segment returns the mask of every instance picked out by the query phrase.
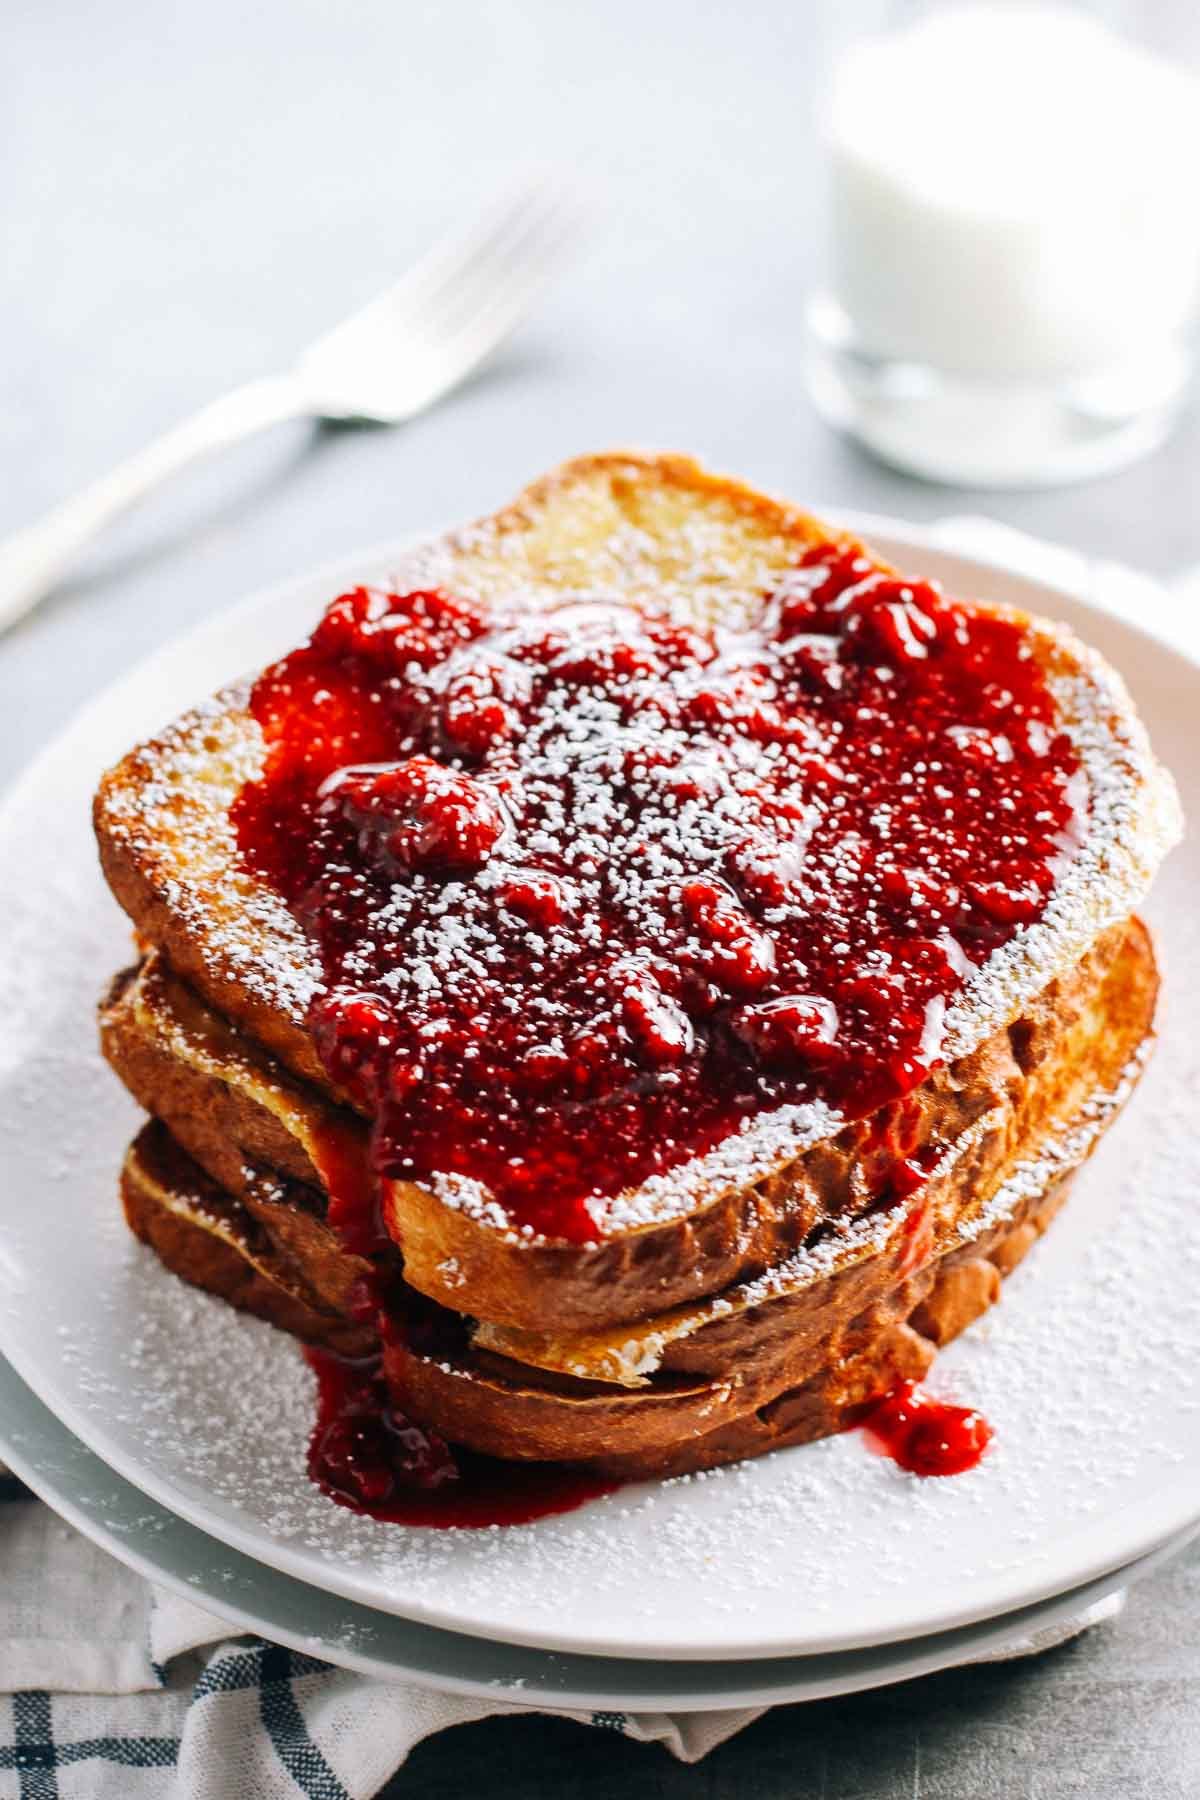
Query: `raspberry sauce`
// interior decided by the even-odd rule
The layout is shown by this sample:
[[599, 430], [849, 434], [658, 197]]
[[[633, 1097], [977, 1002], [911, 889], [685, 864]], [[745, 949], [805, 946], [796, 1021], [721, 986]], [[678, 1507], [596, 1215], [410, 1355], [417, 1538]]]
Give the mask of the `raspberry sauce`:
[[387, 1241], [379, 1215], [377, 1185], [362, 1134], [353, 1127], [331, 1117], [325, 1117], [311, 1144], [311, 1153], [328, 1196], [327, 1222], [345, 1249], [353, 1254], [368, 1257], [385, 1246]]
[[526, 599], [489, 606], [444, 592], [358, 589], [333, 601], [307, 643], [260, 676], [250, 702], [267, 744], [262, 776], [244, 787], [234, 812], [244, 858], [279, 889], [318, 945], [325, 980], [309, 1022], [326, 1069], [373, 1116], [376, 1172], [416, 1180], [457, 1173], [485, 1183], [514, 1226], [579, 1243], [604, 1235], [605, 1199], [698, 1155], [765, 1110], [818, 1098], [857, 1118], [909, 1093], [939, 1063], [945, 1010], [975, 966], [1039, 915], [1086, 831], [1087, 787], [1022, 624], [884, 573], [854, 549], [825, 544], [806, 555], [743, 630], [700, 630], [601, 596], [534, 612]]
[[992, 1439], [992, 1429], [979, 1412], [933, 1399], [914, 1383], [903, 1382], [874, 1404], [860, 1422], [872, 1443], [905, 1470], [922, 1477], [943, 1477], [965, 1473], [978, 1465]]
[[310, 1442], [308, 1470], [311, 1479], [337, 1504], [384, 1522], [421, 1526], [476, 1528], [521, 1524], [574, 1510], [587, 1501], [614, 1490], [614, 1486], [557, 1464], [504, 1462], [447, 1443], [436, 1434], [412, 1422], [394, 1409], [376, 1359], [356, 1364], [310, 1346], [305, 1353], [318, 1379], [317, 1419]]

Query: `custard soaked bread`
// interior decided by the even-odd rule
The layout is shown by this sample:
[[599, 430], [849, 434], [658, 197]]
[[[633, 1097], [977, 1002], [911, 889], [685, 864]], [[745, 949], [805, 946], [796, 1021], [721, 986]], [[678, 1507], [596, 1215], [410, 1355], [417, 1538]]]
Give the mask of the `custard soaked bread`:
[[[931, 1342], [939, 1331], [900, 1327], [962, 1253], [959, 1235], [1046, 1145], [1122, 1085], [1108, 1050], [1133, 1067], [1151, 1025], [1154, 958], [1130, 916], [1179, 829], [1176, 800], [1116, 675], [1060, 628], [897, 577], [851, 539], [682, 459], [606, 456], [567, 465], [491, 520], [414, 553], [389, 586], [337, 598], [301, 650], [134, 750], [101, 784], [95, 818], [105, 872], [150, 955], [109, 994], [101, 1026], [108, 1059], [193, 1161], [147, 1187], [145, 1145], [126, 1173], [126, 1204], [168, 1262], [193, 1279], [189, 1206], [163, 1197], [207, 1181], [244, 1222], [257, 1273], [234, 1298], [310, 1337], [295, 1308], [332, 1320], [365, 1277], [403, 1258], [403, 1285], [462, 1321], [454, 1355], [424, 1358], [398, 1318], [384, 1326], [390, 1380], [412, 1415], [504, 1455], [609, 1460], [615, 1445], [587, 1434], [609, 1390], [661, 1430], [628, 1446], [643, 1468], [722, 1460], [699, 1440], [823, 1376], [849, 1318], [875, 1343]], [[1007, 1215], [1022, 1244], [1050, 1204], [1051, 1185]], [[834, 1297], [814, 1302], [809, 1266], [841, 1253]], [[661, 1387], [700, 1380], [708, 1428]], [[733, 1456], [767, 1445], [745, 1430], [720, 1439]], [[828, 1381], [804, 1419], [833, 1418]], [[293, 1315], [272, 1312], [271, 1268]]]

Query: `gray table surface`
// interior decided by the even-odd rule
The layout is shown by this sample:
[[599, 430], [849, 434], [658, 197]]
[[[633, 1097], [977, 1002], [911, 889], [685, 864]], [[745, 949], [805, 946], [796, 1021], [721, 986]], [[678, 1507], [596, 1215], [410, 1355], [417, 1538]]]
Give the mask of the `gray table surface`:
[[[232, 381], [269, 370], [390, 277], [477, 194], [531, 156], [575, 166], [595, 205], [595, 236], [541, 314], [487, 370], [423, 421], [393, 433], [285, 427], [179, 483], [102, 540], [42, 612], [0, 643], [0, 779], [9, 780], [88, 696], [149, 649], [242, 594], [365, 544], [486, 511], [534, 472], [577, 450], [624, 444], [681, 447], [813, 505], [861, 507], [921, 520], [968, 509], [1165, 574], [1200, 561], [1200, 417], [1192, 411], [1159, 454], [1117, 477], [1061, 491], [993, 496], [925, 487], [869, 462], [814, 417], [800, 384], [802, 302], [819, 269], [819, 173], [811, 121], [831, 52], [849, 31], [893, 15], [894, 6], [769, 0], [735, 10], [714, 0], [364, 4], [335, 8], [316, 1], [6, 0], [0, 11], [0, 186], [6, 247], [0, 289], [0, 530], [16, 527]], [[1124, 1620], [1031, 1664], [946, 1675], [875, 1696], [777, 1712], [690, 1772], [656, 1751], [550, 1720], [508, 1721], [465, 1728], [420, 1748], [389, 1794], [606, 1795], [1013, 1797], [1163, 1800], [1200, 1791], [1200, 1549], [1138, 1591]], [[1100, 8], [1183, 56], [1200, 51], [1200, 9], [1160, 0]]]

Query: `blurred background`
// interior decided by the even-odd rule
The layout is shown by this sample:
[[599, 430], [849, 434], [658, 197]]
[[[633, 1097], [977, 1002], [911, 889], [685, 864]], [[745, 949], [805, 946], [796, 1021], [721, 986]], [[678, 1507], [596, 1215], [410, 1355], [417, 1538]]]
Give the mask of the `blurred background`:
[[[1194, 414], [1182, 418], [1166, 451], [1090, 485], [988, 495], [943, 490], [887, 469], [837, 435], [815, 412], [803, 379], [805, 303], [823, 275], [824, 170], [816, 130], [835, 58], [856, 40], [920, 14], [907, 0], [654, 0], [360, 0], [350, 7], [316, 0], [4, 0], [0, 100], [0, 187], [6, 231], [0, 395], [0, 530], [15, 529], [231, 383], [282, 366], [309, 338], [390, 281], [444, 229], [530, 159], [573, 171], [590, 216], [584, 248], [529, 324], [470, 382], [418, 422], [391, 432], [284, 426], [176, 482], [95, 544], [43, 612], [8, 637], [0, 653], [6, 775], [89, 691], [147, 647], [243, 593], [356, 547], [486, 510], [540, 469], [575, 451], [617, 445], [682, 448], [817, 507], [855, 506], [917, 518], [984, 508], [1023, 527], [1166, 572], [1200, 560], [1200, 440]], [[1200, 57], [1200, 10], [1188, 0], [1148, 0], [1088, 9], [1180, 62]]]

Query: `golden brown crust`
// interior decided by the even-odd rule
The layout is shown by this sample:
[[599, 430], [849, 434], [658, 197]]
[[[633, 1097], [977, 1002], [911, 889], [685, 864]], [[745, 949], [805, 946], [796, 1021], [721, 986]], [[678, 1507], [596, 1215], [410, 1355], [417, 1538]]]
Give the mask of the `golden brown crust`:
[[[391, 1382], [410, 1414], [450, 1437], [499, 1456], [580, 1461], [603, 1477], [622, 1480], [659, 1478], [698, 1471], [832, 1434], [853, 1423], [864, 1405], [900, 1381], [922, 1379], [937, 1351], [999, 1297], [1000, 1281], [1044, 1229], [1064, 1199], [1069, 1177], [1031, 1204], [1018, 1224], [999, 1228], [959, 1255], [913, 1277], [832, 1333], [813, 1372], [771, 1394], [765, 1381], [753, 1384], [757, 1404], [744, 1410], [745, 1389], [678, 1378], [649, 1394], [612, 1390], [600, 1397], [590, 1385], [549, 1377], [538, 1387], [500, 1359], [478, 1358], [468, 1374], [391, 1349], [386, 1360]], [[122, 1191], [128, 1224], [174, 1274], [300, 1338], [354, 1357], [370, 1353], [371, 1334], [330, 1317], [293, 1290], [285, 1266], [268, 1256], [249, 1260], [244, 1225], [232, 1204], [169, 1141], [162, 1126], [151, 1123], [134, 1143], [123, 1174]]]
[[[806, 1381], [708, 1433], [647, 1457], [635, 1451], [608, 1455], [593, 1465], [597, 1473], [616, 1480], [660, 1479], [704, 1470], [826, 1437], [856, 1425], [871, 1402], [904, 1381], [922, 1381], [941, 1346], [950, 1341], [1000, 1298], [1002, 1278], [1047, 1228], [1066, 1199], [1071, 1179], [1067, 1176], [1010, 1233], [1000, 1229], [962, 1265], [950, 1259], [936, 1269], [930, 1291], [911, 1314], [862, 1321], [860, 1339], [847, 1349], [844, 1359], [826, 1364]], [[969, 1310], [960, 1305], [963, 1272], [967, 1270], [972, 1294], [981, 1303]]]
[[326, 1221], [328, 1185], [334, 1172], [365, 1182], [366, 1136], [362, 1124], [312, 1091], [305, 1092], [276, 1062], [202, 1004], [157, 956], [117, 977], [99, 1011], [103, 1053], [137, 1100], [159, 1120], [215, 1185], [238, 1199], [242, 1213], [258, 1221], [276, 1247], [295, 1257], [310, 1287], [334, 1311], [344, 1310], [348, 1296], [369, 1270], [366, 1260], [348, 1251]]
[[213, 1008], [319, 1088], [329, 1083], [306, 1028], [307, 1005], [318, 976], [310, 943], [280, 898], [241, 867], [229, 810], [243, 782], [259, 772], [262, 741], [245, 708], [246, 688], [230, 689], [184, 717], [154, 741], [138, 747], [103, 777], [94, 800], [93, 815], [102, 870], [112, 893], [133, 922], [141, 944], [158, 947]]
[[356, 1115], [328, 1100], [321, 1091], [295, 1077], [257, 1043], [200, 1000], [158, 952], [151, 952], [141, 964], [116, 976], [98, 1011], [102, 1053], [140, 1104], [167, 1123], [174, 1135], [219, 1184], [240, 1193], [245, 1164], [264, 1166], [323, 1192], [348, 1165], [359, 1182], [367, 1179], [367, 1127]]
[[260, 1165], [319, 1189], [322, 1181], [302, 1138], [266, 1103], [278, 1065], [260, 1057], [261, 1078], [255, 1081], [253, 1102], [246, 1098], [246, 1089], [235, 1083], [234, 1034], [211, 1009], [195, 1004], [194, 1012], [203, 1014], [211, 1061], [208, 1066], [180, 1050], [184, 1033], [176, 1028], [179, 1002], [188, 991], [155, 954], [144, 965], [123, 971], [113, 983], [99, 1010], [100, 1038], [103, 1054], [138, 1103], [168, 1126], [173, 1135], [222, 1187], [237, 1195], [245, 1186], [249, 1165]]
[[131, 1147], [121, 1172], [121, 1194], [126, 1220], [138, 1239], [152, 1247], [166, 1267], [196, 1286], [303, 1339], [353, 1357], [369, 1353], [376, 1343], [374, 1331], [346, 1318], [346, 1294], [322, 1295], [312, 1281], [320, 1276], [312, 1257], [290, 1264], [244, 1202], [223, 1191], [178, 1149], [162, 1124], [152, 1121], [141, 1131]]

